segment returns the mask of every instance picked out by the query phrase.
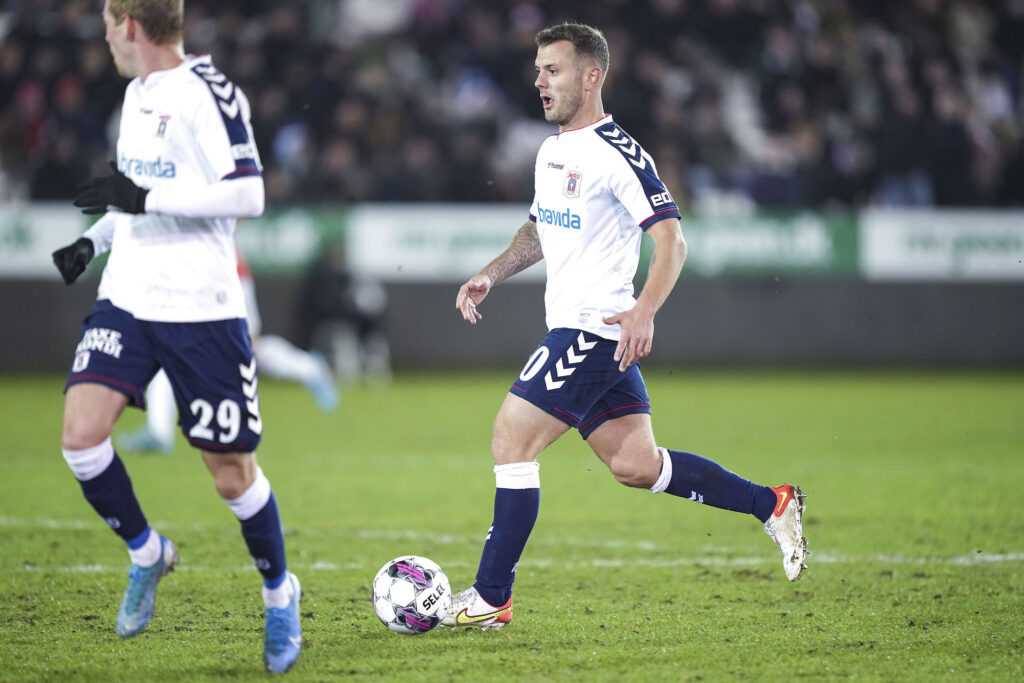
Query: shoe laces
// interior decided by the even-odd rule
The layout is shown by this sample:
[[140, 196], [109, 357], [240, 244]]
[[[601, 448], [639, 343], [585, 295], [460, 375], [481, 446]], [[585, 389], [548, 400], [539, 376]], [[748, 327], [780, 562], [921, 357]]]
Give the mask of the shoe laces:
[[150, 568], [144, 568], [133, 563], [128, 574], [129, 582], [126, 598], [126, 607], [128, 614], [137, 610], [144, 596], [148, 583]]
[[266, 638], [269, 648], [275, 653], [283, 651], [287, 644], [290, 631], [291, 621], [288, 608], [266, 608], [265, 625]]
[[454, 595], [451, 610], [457, 611], [463, 607], [467, 607], [473, 604], [478, 597], [477, 591], [472, 587]]

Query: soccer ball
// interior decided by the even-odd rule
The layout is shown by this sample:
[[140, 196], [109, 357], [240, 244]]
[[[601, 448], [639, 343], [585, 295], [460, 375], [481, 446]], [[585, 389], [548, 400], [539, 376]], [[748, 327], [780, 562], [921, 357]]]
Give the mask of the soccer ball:
[[373, 605], [378, 618], [390, 629], [398, 633], [414, 635], [428, 632], [437, 626], [446, 615], [451, 603], [451, 590], [447, 576], [437, 564], [424, 557], [411, 555], [400, 557], [387, 562], [379, 571], [373, 581], [372, 592]]

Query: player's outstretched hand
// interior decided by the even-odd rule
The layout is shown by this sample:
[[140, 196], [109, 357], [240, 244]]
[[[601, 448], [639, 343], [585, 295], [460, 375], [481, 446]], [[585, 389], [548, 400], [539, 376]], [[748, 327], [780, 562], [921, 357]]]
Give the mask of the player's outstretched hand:
[[462, 285], [457, 296], [456, 307], [461, 313], [464, 319], [471, 324], [475, 324], [483, 316], [477, 312], [477, 306], [487, 295], [492, 285], [491, 277], [485, 275], [478, 274]]
[[639, 309], [639, 305], [630, 310], [620, 312], [602, 318], [604, 323], [610, 325], [618, 324], [621, 330], [620, 337], [613, 358], [620, 363], [619, 368], [620, 372], [624, 372], [628, 367], [640, 359], [647, 356], [652, 349], [654, 325], [652, 316]]
[[83, 237], [74, 242], [53, 252], [52, 256], [54, 263], [60, 272], [66, 284], [72, 284], [84, 271], [87, 265], [92, 259], [94, 255], [94, 245], [90, 239]]
[[112, 206], [124, 212], [136, 214], [145, 213], [145, 201], [148, 190], [139, 187], [129, 178], [118, 170], [115, 162], [110, 160], [109, 165], [112, 171], [112, 175], [92, 179], [79, 186], [73, 205], [82, 209], [84, 214], [104, 214], [108, 206]]

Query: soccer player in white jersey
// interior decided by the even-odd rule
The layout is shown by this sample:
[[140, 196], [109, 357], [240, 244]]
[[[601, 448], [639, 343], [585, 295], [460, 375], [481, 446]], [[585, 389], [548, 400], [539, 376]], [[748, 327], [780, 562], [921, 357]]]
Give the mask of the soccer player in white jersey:
[[[574, 426], [620, 483], [755, 516], [781, 548], [787, 578], [799, 579], [808, 547], [802, 532], [803, 493], [794, 485], [759, 486], [700, 456], [657, 446], [652, 430], [649, 399], [637, 362], [651, 351], [655, 315], [673, 288], [687, 254], [676, 205], [658, 176], [652, 158], [604, 112], [600, 90], [609, 66], [609, 48], [601, 31], [578, 23], [548, 27], [537, 34], [536, 81], [545, 117], [559, 129], [540, 146], [535, 168], [535, 194], [528, 221], [519, 229], [508, 248], [459, 289], [455, 306], [471, 325], [483, 317], [476, 309], [494, 286], [542, 259], [546, 260], [546, 320], [549, 332], [512, 385], [496, 418], [492, 442], [496, 488], [493, 517], [473, 586], [455, 595], [444, 625], [500, 628], [511, 621], [514, 573], [539, 513], [539, 453]], [[632, 285], [643, 231], [652, 237], [655, 245], [645, 285], [635, 300]]]
[[287, 568], [283, 535], [276, 498], [253, 453], [261, 437], [256, 365], [246, 326], [243, 294], [237, 273], [234, 234], [236, 218], [261, 215], [264, 204], [262, 172], [249, 121], [250, 107], [244, 95], [206, 57], [185, 56], [182, 43], [183, 0], [107, 0], [102, 13], [107, 41], [119, 74], [132, 78], [125, 93], [113, 173], [86, 182], [73, 202], [88, 214], [106, 214], [76, 242], [53, 253], [54, 261], [68, 285], [75, 280], [95, 254], [110, 250], [92, 314], [87, 317], [66, 385], [62, 439], [63, 455], [90, 505], [128, 545], [131, 562], [129, 581], [116, 619], [116, 632], [125, 639], [140, 633], [153, 615], [157, 584], [178, 561], [175, 545], [148, 525], [123, 463], [112, 447], [110, 436], [116, 420], [127, 405], [144, 406], [143, 392], [150, 379], [163, 367], [175, 391], [183, 431], [214, 477], [215, 488], [240, 521], [242, 535], [263, 579], [265, 614], [264, 665], [270, 673], [286, 672], [295, 664], [301, 648], [300, 583]]

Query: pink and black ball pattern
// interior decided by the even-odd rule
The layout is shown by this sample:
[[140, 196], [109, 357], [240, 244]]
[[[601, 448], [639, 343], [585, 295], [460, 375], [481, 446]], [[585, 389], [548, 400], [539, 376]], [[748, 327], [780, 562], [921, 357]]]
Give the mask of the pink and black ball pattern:
[[372, 595], [375, 612], [380, 620], [390, 629], [398, 633], [414, 635], [428, 632], [437, 626], [447, 613], [451, 603], [450, 585], [445, 574], [437, 564], [426, 558], [415, 556], [403, 556], [386, 563], [377, 574], [373, 582]]

